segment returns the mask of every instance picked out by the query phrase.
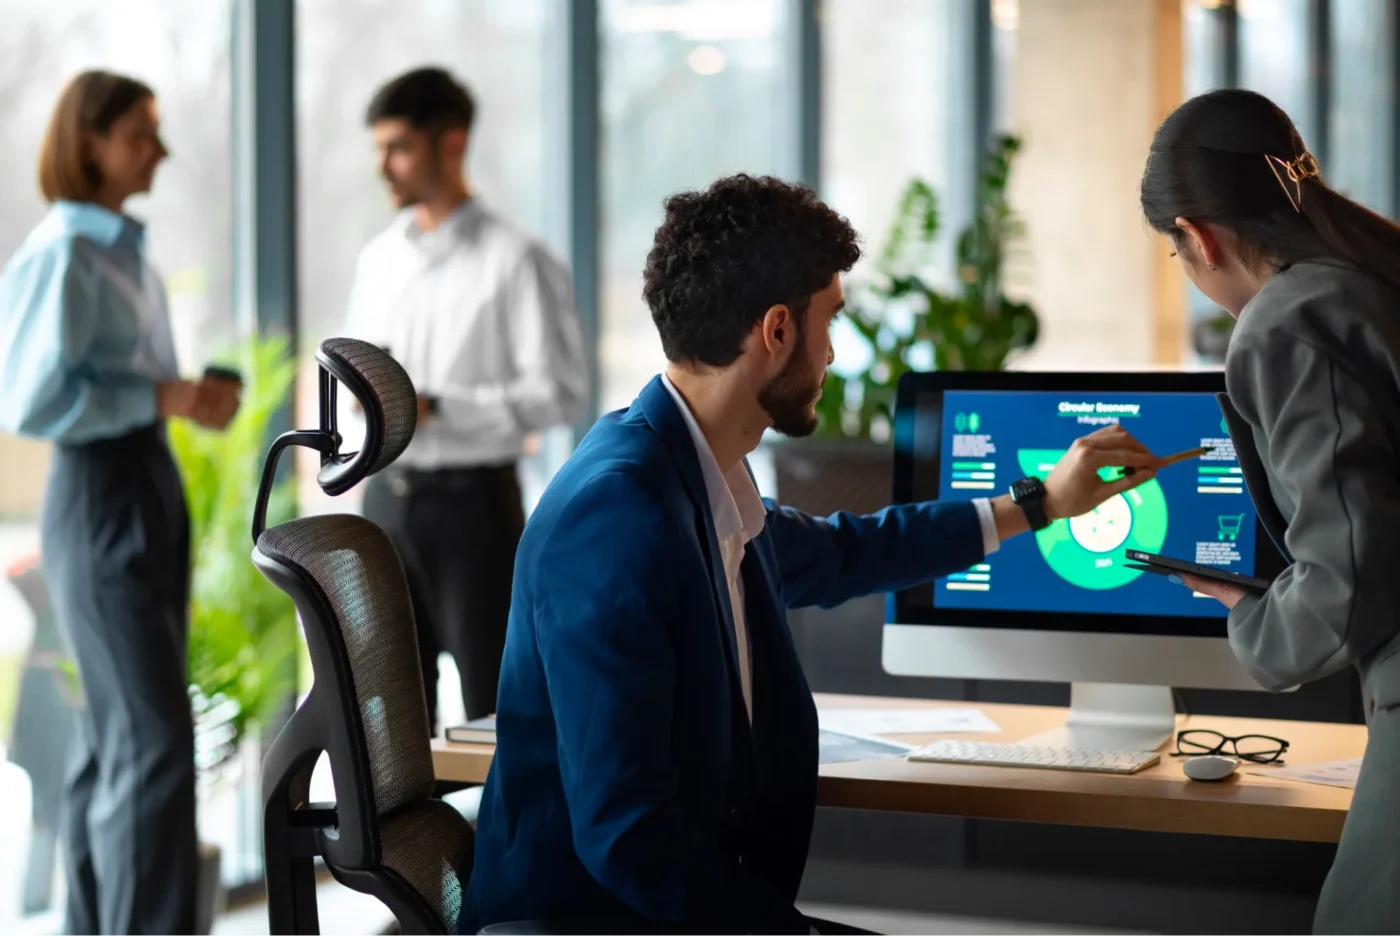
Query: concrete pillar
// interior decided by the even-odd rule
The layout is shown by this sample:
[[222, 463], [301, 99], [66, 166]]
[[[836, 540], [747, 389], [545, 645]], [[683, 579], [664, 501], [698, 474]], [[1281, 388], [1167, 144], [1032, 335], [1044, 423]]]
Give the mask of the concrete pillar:
[[1150, 366], [1157, 360], [1158, 254], [1164, 250], [1141, 217], [1138, 189], [1146, 153], [1160, 116], [1158, 23], [1162, 4], [1157, 0], [1021, 0], [1011, 98], [1012, 124], [1025, 143], [1012, 177], [1012, 202], [1026, 223], [1025, 251], [1011, 263], [1010, 292], [1031, 297], [1041, 317], [1041, 338], [1036, 348], [1012, 365], [1028, 369], [1117, 369]]

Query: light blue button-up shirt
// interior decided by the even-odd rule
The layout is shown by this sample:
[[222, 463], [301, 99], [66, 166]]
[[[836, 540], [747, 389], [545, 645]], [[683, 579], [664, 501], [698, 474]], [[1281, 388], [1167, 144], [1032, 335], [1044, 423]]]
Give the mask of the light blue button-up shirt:
[[54, 205], [0, 272], [0, 431], [71, 445], [119, 436], [157, 421], [155, 383], [178, 377], [164, 286], [144, 258], [144, 228], [139, 222], [96, 205], [61, 201]]

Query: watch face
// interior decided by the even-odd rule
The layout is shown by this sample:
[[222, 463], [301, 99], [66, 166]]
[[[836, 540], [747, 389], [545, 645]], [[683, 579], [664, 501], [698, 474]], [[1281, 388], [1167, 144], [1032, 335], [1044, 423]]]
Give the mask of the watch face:
[[1033, 496], [1041, 491], [1042, 485], [1038, 483], [1038, 479], [1030, 478], [1024, 478], [1019, 480], [1012, 485], [1012, 495], [1014, 500], [1018, 501]]

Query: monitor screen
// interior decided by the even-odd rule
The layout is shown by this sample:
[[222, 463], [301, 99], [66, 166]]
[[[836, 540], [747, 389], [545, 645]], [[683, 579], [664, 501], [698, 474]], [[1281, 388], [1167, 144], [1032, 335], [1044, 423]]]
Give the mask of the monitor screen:
[[896, 474], [896, 501], [961, 501], [1004, 494], [1015, 480], [1029, 476], [1045, 478], [1075, 439], [1107, 425], [1120, 424], [1156, 454], [1165, 455], [1201, 446], [1212, 447], [1205, 455], [1163, 469], [1157, 476], [1082, 516], [1054, 522], [1044, 530], [1011, 537], [981, 563], [896, 596], [898, 623], [917, 623], [937, 617], [944, 623], [1213, 635], [1221, 634], [1226, 611], [1219, 603], [1157, 575], [1129, 567], [1124, 550], [1135, 549], [1225, 568], [1248, 575], [1257, 574], [1263, 536], [1214, 392], [1220, 375], [1038, 375], [920, 376], [901, 389]]

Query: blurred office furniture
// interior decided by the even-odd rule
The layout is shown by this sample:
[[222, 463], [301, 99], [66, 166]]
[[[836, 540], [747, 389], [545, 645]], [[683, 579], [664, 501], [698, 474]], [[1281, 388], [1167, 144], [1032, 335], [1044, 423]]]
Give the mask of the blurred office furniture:
[[21, 914], [32, 915], [48, 910], [52, 905], [68, 746], [73, 726], [73, 708], [80, 703], [78, 684], [49, 601], [37, 555], [13, 565], [5, 575], [31, 610], [34, 622], [33, 639], [24, 662], [8, 759], [28, 773], [31, 784], [31, 829], [20, 901]]

